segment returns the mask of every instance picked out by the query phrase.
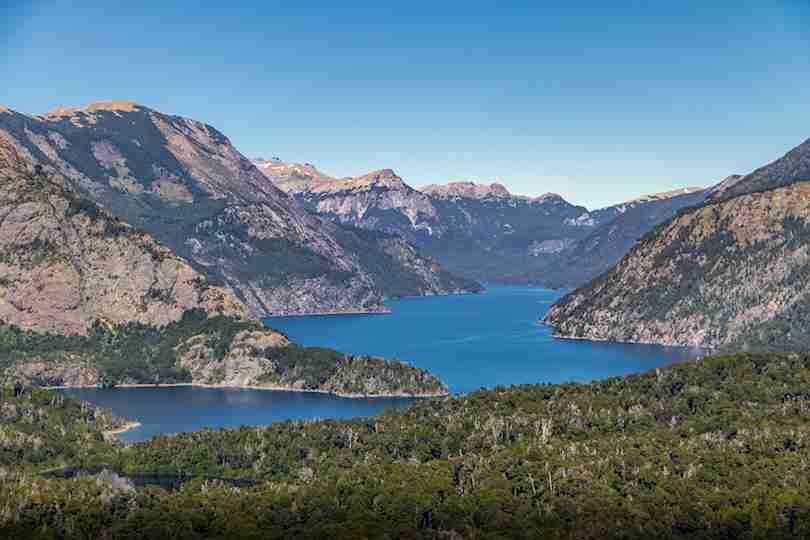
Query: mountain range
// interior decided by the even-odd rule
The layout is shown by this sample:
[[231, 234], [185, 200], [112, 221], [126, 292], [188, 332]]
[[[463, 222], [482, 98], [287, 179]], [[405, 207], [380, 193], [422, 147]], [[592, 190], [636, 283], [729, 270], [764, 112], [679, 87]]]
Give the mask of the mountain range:
[[806, 350], [810, 344], [810, 331], [806, 323], [810, 310], [810, 144], [809, 139], [775, 161], [743, 177], [732, 177], [711, 191], [702, 204], [681, 211], [646, 234], [614, 268], [561, 299], [546, 315], [545, 322], [556, 327], [556, 335], [564, 337], [748, 350]]
[[386, 311], [382, 302], [386, 297], [479, 291], [481, 286], [470, 280], [453, 276], [397, 236], [342, 226], [305, 211], [273, 184], [215, 128], [192, 119], [162, 113], [133, 102], [98, 102], [83, 108], [58, 108], [44, 115], [25, 115], [4, 107], [0, 112], [0, 138], [12, 143], [25, 158], [58, 173], [75, 190], [116, 217], [148, 233], [215, 285], [232, 291], [256, 315]]
[[700, 203], [709, 195], [710, 190], [694, 187], [647, 195], [623, 203], [592, 211], [570, 203], [553, 193], [532, 197], [511, 194], [503, 185], [454, 182], [443, 185], [430, 185], [417, 189], [410, 186], [391, 169], [384, 169], [361, 176], [338, 179], [324, 174], [313, 165], [289, 163], [274, 158], [254, 160], [260, 170], [280, 188], [291, 195], [304, 207], [337, 223], [395, 234], [414, 244], [454, 273], [479, 280], [537, 284], [557, 288], [580, 285], [610, 267], [649, 229], [685, 207]]
[[357, 177], [333, 178], [309, 164], [286, 163], [278, 158], [249, 161], [215, 128], [191, 119], [165, 114], [132, 102], [99, 102], [83, 108], [59, 108], [37, 117], [0, 108], [0, 139], [76, 198], [52, 204], [5, 187], [0, 239], [10, 247], [4, 256], [5, 288], [0, 310], [4, 321], [24, 329], [82, 335], [99, 320], [115, 325], [130, 321], [160, 327], [180, 320], [189, 309], [245, 319], [272, 314], [340, 313], [385, 311], [384, 298], [480, 291], [477, 280], [535, 284], [559, 288], [580, 287], [556, 304], [545, 318], [559, 336], [708, 347], [794, 349], [809, 341], [800, 323], [810, 301], [806, 300], [807, 184], [810, 180], [810, 142], [804, 143], [777, 160], [745, 176], [733, 175], [708, 188], [690, 187], [642, 196], [605, 208], [589, 210], [552, 193], [531, 197], [512, 194], [503, 185], [460, 182], [412, 188], [390, 168]]

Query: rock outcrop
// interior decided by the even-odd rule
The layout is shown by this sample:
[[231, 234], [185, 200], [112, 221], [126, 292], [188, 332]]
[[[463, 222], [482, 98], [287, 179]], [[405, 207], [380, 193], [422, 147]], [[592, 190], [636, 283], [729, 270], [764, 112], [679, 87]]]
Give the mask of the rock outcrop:
[[300, 166], [292, 164], [282, 168], [281, 162], [274, 162], [272, 167], [259, 165], [261, 170], [278, 186], [296, 199], [300, 204], [335, 222], [362, 228], [396, 234], [414, 243], [424, 236], [442, 236], [446, 230], [440, 224], [437, 212], [427, 195], [410, 187], [390, 169], [375, 171], [361, 177], [337, 179], [320, 176], [314, 173], [302, 181], [296, 172]]
[[[447, 387], [426, 371], [400, 363], [367, 357], [345, 355], [321, 349], [301, 349], [290, 343], [284, 336], [266, 331], [244, 331], [235, 336], [228, 351], [223, 358], [218, 358], [208, 336], [195, 336], [178, 346], [181, 366], [189, 370], [193, 383], [212, 386], [232, 386], [324, 392], [349, 397], [380, 396], [439, 396], [448, 394]], [[291, 351], [329, 359], [324, 365], [314, 366], [301, 362], [290, 362]], [[313, 376], [313, 370], [317, 370], [317, 375]]]

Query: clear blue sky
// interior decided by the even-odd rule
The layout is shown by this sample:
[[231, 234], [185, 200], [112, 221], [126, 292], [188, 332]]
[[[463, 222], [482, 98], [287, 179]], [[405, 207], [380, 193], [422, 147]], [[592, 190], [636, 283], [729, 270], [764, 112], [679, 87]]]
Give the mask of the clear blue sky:
[[132, 99], [161, 111], [193, 117], [223, 130], [244, 154], [312, 162], [331, 175], [353, 175], [388, 166], [413, 185], [463, 179], [504, 182], [513, 192], [532, 194], [553, 191], [592, 208], [647, 192], [716, 182], [732, 172], [745, 173], [778, 156], [810, 136], [810, 0], [709, 2], [480, 2], [472, 1], [346, 2], [237, 2], [122, 2], [5, 0], [0, 7], [0, 103], [27, 113], [43, 112], [59, 105], [79, 105], [102, 99]]

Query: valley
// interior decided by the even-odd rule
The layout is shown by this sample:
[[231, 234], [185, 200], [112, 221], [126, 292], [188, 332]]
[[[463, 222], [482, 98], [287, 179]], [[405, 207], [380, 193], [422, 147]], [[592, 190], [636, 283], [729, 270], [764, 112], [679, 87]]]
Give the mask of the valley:
[[[412, 537], [572, 537], [595, 538], [704, 537], [805, 535], [810, 519], [805, 472], [807, 339], [808, 142], [747, 176], [732, 176], [708, 189], [690, 188], [646, 196], [593, 212], [550, 194], [532, 198], [513, 195], [499, 184], [450, 183], [414, 190], [388, 168], [354, 179], [330, 179], [310, 165], [247, 161], [212, 127], [118, 101], [20, 119], [10, 109], [0, 113], [5, 129], [0, 179], [0, 507], [0, 534], [17, 538], [33, 529], [42, 538], [120, 535], [157, 539], [180, 531], [189, 538], [322, 536], [377, 537], [381, 530]], [[149, 155], [125, 146], [119, 119], [152, 132]], [[173, 187], [142, 170], [137, 184], [125, 178], [138, 159], [154, 160], [152, 171], [174, 170]], [[78, 172], [88, 144], [104, 175]], [[102, 141], [81, 141], [100, 124], [107, 124]], [[477, 282], [492, 275], [513, 285]]]
[[139, 2], [10, 0], [0, 6], [0, 357], [0, 540], [807, 540], [810, 533], [810, 1], [760, 2], [258, 2]]

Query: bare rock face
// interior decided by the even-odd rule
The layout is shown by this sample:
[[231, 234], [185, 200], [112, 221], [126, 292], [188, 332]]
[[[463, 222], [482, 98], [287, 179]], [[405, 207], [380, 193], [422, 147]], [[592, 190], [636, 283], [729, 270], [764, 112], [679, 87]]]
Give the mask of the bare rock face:
[[737, 346], [744, 349], [749, 344], [780, 349], [803, 343], [810, 336], [806, 324], [796, 324], [806, 318], [810, 300], [810, 282], [805, 274], [810, 262], [810, 182], [797, 182], [789, 185], [709, 204], [681, 214], [657, 228], [643, 239], [608, 273], [563, 298], [546, 315], [545, 322], [556, 327], [556, 334], [563, 337], [707, 347]]
[[254, 288], [245, 292], [246, 301], [257, 309], [264, 309], [278, 316], [296, 315], [309, 313], [330, 314], [361, 313], [385, 313], [389, 310], [382, 304], [371, 279], [363, 273], [358, 275], [347, 275], [347, 280], [341, 284], [321, 276], [312, 278], [291, 278], [280, 284], [268, 287], [257, 284]]
[[259, 385], [264, 374], [274, 369], [272, 362], [264, 355], [267, 351], [291, 345], [285, 336], [271, 330], [261, 331], [243, 331], [234, 337], [229, 349], [222, 359], [217, 359], [210, 342], [210, 336], [202, 335], [193, 337], [178, 347], [179, 365], [192, 373], [192, 383], [239, 387]]
[[27, 330], [60, 334], [84, 334], [96, 319], [116, 324], [134, 321], [160, 327], [179, 319], [186, 310], [199, 307], [209, 313], [244, 317], [248, 315], [245, 305], [228, 290], [211, 286], [191, 266], [143, 233], [139, 232], [65, 190], [59, 180], [42, 175], [29, 178], [0, 175], [0, 320]]
[[272, 179], [275, 185], [285, 192], [290, 194], [305, 191], [314, 186], [323, 183], [333, 182], [337, 180], [321, 172], [313, 165], [309, 163], [304, 164], [283, 162], [279, 158], [265, 159], [260, 158], [253, 160], [254, 165], [266, 176]]
[[[341, 306], [358, 311], [378, 311], [387, 293], [375, 281], [374, 271], [360, 265], [357, 252], [379, 252], [379, 247], [343, 230], [339, 241], [330, 225], [301, 207], [272, 183], [215, 128], [191, 119], [168, 115], [131, 102], [101, 102], [82, 108], [60, 108], [45, 115], [29, 116], [9, 110], [0, 111], [0, 139], [12, 142], [27, 159], [50, 168], [68, 180], [68, 185], [118, 218], [150, 234], [212, 283], [233, 290], [258, 316], [273, 313], [315, 313]], [[297, 293], [309, 297], [286, 305], [288, 282], [305, 286]], [[58, 301], [71, 304], [76, 298], [68, 296]], [[342, 287], [347, 275], [355, 286]], [[55, 269], [60, 276], [68, 270]], [[306, 288], [310, 283], [318, 285], [312, 289]]]

